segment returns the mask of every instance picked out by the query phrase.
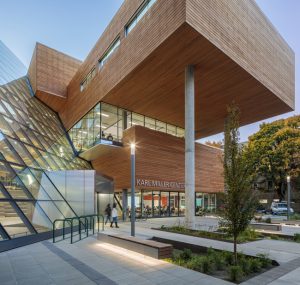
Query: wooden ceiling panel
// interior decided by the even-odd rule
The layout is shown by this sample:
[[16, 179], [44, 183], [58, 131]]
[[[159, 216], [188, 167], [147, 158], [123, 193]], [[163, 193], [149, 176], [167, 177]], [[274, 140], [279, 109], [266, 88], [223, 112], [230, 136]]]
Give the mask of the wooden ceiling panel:
[[154, 118], [184, 127], [184, 71], [188, 62], [196, 66], [195, 80], [196, 92], [195, 105], [197, 138], [208, 136], [222, 131], [226, 114], [226, 106], [234, 101], [239, 105], [242, 113], [242, 125], [249, 124], [291, 110], [291, 108], [282, 101], [263, 85], [186, 23], [158, 48], [127, 77], [103, 98], [104, 101]]

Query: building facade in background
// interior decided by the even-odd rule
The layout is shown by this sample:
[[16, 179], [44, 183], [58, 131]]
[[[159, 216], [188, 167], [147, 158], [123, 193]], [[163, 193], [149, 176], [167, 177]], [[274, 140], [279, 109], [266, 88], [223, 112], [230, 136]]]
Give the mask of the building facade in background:
[[[136, 143], [136, 194], [135, 201], [137, 214], [151, 217], [182, 216], [194, 209], [193, 215], [208, 211], [215, 211], [218, 203], [218, 194], [224, 191], [223, 174], [220, 149], [196, 143], [198, 139], [221, 132], [224, 127], [227, 105], [235, 101], [241, 111], [241, 126], [290, 111], [294, 108], [295, 87], [294, 78], [294, 53], [257, 6], [254, 0], [229, 1], [199, 0], [125, 0], [107, 28], [83, 62], [40, 43], [36, 45], [26, 77], [19, 79], [23, 91], [14, 90], [11, 98], [20, 97], [23, 102], [34, 102], [25, 115], [20, 112], [20, 119], [30, 113], [31, 119], [22, 123], [14, 114], [8, 114], [9, 119], [15, 119], [25, 138], [18, 137], [17, 141], [31, 157], [22, 162], [10, 161], [42, 172], [39, 177], [44, 177], [52, 181], [65, 203], [72, 207], [71, 199], [65, 195], [57, 177], [61, 171], [93, 169], [96, 174], [94, 196], [96, 210], [101, 214], [113, 187], [114, 198], [124, 216], [130, 210], [130, 144]], [[1, 127], [4, 139], [0, 152], [5, 154], [5, 147], [14, 148], [15, 135], [5, 131], [5, 121]], [[6, 105], [14, 109], [19, 107], [5, 98], [8, 88], [5, 83], [0, 87], [4, 97], [3, 112], [12, 112]], [[188, 144], [188, 131], [196, 140]], [[186, 181], [192, 171], [196, 181]], [[82, 195], [85, 188], [81, 185], [76, 193]], [[192, 150], [192, 156], [187, 156], [187, 146]], [[187, 92], [192, 100], [187, 107]], [[30, 138], [32, 132], [39, 142]], [[91, 200], [84, 205], [90, 207]], [[49, 191], [47, 183], [44, 191]], [[9, 85], [17, 84], [13, 80]], [[33, 201], [40, 206], [39, 201]]]

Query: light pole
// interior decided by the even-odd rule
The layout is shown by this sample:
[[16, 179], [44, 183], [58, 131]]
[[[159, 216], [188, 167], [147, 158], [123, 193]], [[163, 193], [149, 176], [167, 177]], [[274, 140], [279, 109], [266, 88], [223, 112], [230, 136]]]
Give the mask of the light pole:
[[290, 183], [291, 181], [291, 177], [289, 176], [287, 176], [287, 186], [288, 194], [287, 209], [287, 220], [291, 219], [290, 218], [290, 197], [291, 199], [290, 195], [291, 187]]
[[131, 150], [131, 236], [135, 236], [135, 144], [133, 143], [132, 142], [130, 146]]

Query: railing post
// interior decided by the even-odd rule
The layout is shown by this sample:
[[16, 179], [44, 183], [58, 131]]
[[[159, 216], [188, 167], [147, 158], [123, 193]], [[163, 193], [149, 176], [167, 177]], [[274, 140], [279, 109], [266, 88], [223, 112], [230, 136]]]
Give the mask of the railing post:
[[56, 219], [53, 223], [53, 243], [55, 243], [55, 225]]
[[92, 225], [93, 235], [95, 234], [95, 222], [94, 217], [91, 217], [93, 226]]
[[78, 221], [79, 225], [78, 223], [79, 232], [79, 240], [81, 240], [81, 224], [80, 217], [79, 216]]
[[85, 221], [86, 231], [86, 237], [90, 236], [89, 235], [89, 224], [88, 219], [89, 218], [85, 217]]
[[73, 218], [71, 221], [71, 244], [73, 244]]
[[65, 238], [65, 219], [63, 222], [63, 241]]

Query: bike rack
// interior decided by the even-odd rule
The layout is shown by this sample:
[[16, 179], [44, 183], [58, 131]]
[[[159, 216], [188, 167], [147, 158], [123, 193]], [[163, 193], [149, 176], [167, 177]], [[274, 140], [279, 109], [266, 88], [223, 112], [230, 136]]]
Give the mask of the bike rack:
[[63, 225], [62, 230], [62, 234], [63, 238], [62, 240], [66, 239], [66, 224], [70, 224], [70, 243], [73, 244], [74, 228], [74, 221], [78, 221], [78, 226], [79, 242], [82, 238], [82, 231], [83, 229], [85, 233], [85, 237], [89, 237], [89, 230], [92, 230], [93, 236], [95, 233], [95, 218], [97, 218], [97, 227], [98, 233], [100, 230], [100, 218], [102, 222], [102, 231], [104, 231], [104, 216], [102, 215], [92, 214], [94, 215], [87, 215], [62, 219], [57, 219], [53, 221], [52, 225], [53, 235], [52, 233], [53, 239], [53, 243], [56, 243], [55, 239], [56, 223], [61, 221]]

